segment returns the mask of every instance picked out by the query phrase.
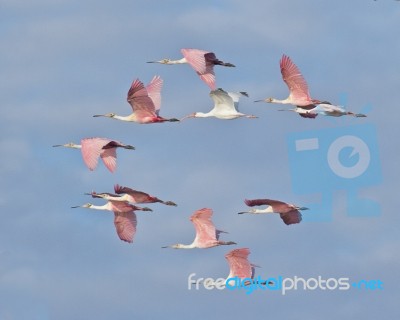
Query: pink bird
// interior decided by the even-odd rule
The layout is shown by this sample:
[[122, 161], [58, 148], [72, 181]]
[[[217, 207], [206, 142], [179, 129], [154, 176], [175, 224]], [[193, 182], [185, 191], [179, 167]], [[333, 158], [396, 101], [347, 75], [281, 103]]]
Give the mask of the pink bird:
[[138, 79], [134, 80], [128, 92], [127, 99], [128, 103], [132, 106], [133, 113], [127, 116], [120, 116], [113, 113], [109, 113], [102, 115], [94, 115], [94, 117], [107, 117], [123, 121], [134, 122], [142, 124], [169, 122], [175, 122], [180, 120], [175, 118], [169, 119], [164, 118], [159, 115], [161, 104], [161, 92], [163, 81], [159, 76], [154, 76], [150, 83], [145, 87], [143, 83]]
[[100, 210], [106, 210], [114, 212], [114, 224], [118, 235], [121, 240], [127, 242], [132, 243], [136, 232], [137, 220], [135, 212], [136, 210], [147, 211], [153, 211], [148, 208], [143, 208], [132, 205], [126, 202], [108, 201], [105, 205], [99, 206], [94, 205], [90, 203], [87, 203], [81, 206], [74, 206], [71, 208], [80, 208], [78, 207]]
[[247, 248], [240, 248], [232, 250], [225, 255], [226, 260], [227, 259], [230, 269], [229, 274], [227, 278], [237, 277], [241, 279], [248, 278], [253, 279], [255, 272], [255, 267], [259, 267], [248, 261], [248, 257], [251, 251]]
[[263, 199], [247, 200], [244, 201], [246, 205], [251, 207], [256, 206], [267, 205], [268, 207], [264, 209], [252, 209], [249, 211], [239, 212], [239, 214], [248, 213], [256, 214], [265, 213], [279, 213], [281, 218], [286, 225], [294, 224], [298, 223], [302, 220], [302, 216], [299, 210], [309, 210], [305, 207], [300, 207], [280, 201], [276, 200], [267, 199]]
[[312, 108], [321, 101], [311, 98], [308, 87], [307, 83], [301, 73], [299, 69], [292, 61], [287, 55], [283, 55], [280, 61], [280, 65], [282, 77], [288, 87], [290, 93], [288, 98], [283, 100], [279, 100], [274, 98], [270, 98], [254, 101], [258, 102], [262, 101], [270, 103], [290, 104], [306, 109], [310, 109]]
[[233, 64], [224, 62], [219, 60], [214, 53], [202, 50], [194, 49], [181, 49], [181, 52], [184, 58], [178, 60], [164, 59], [157, 61], [150, 61], [147, 63], [174, 64], [183, 64], [187, 63], [194, 69], [199, 76], [201, 80], [207, 84], [211, 90], [216, 90], [214, 67], [215, 65], [219, 65], [227, 67], [236, 67]]
[[135, 190], [127, 187], [123, 187], [116, 184], [114, 187], [114, 191], [118, 194], [106, 193], [99, 193], [93, 192], [89, 194], [94, 198], [102, 198], [106, 200], [121, 201], [125, 201], [138, 204], [143, 203], [160, 203], [171, 206], [178, 206], [174, 202], [170, 201], [164, 201], [154, 196], [152, 196], [144, 192]]
[[77, 149], [81, 149], [82, 156], [85, 163], [88, 168], [92, 171], [96, 168], [98, 161], [100, 156], [103, 162], [107, 168], [110, 172], [114, 172], [116, 169], [116, 160], [117, 156], [116, 151], [117, 148], [122, 148], [130, 150], [136, 149], [130, 145], [125, 145], [118, 141], [105, 138], [86, 138], [81, 140], [81, 144], [69, 143], [61, 145], [53, 145], [53, 147], [64, 147]]
[[177, 249], [207, 248], [209, 248], [221, 245], [232, 245], [237, 243], [231, 241], [227, 241], [227, 242], [219, 240], [219, 233], [226, 233], [220, 230], [216, 230], [216, 229], [211, 219], [213, 213], [212, 209], [204, 208], [199, 210], [198, 210], [192, 215], [190, 219], [194, 225], [196, 232], [196, 236], [194, 240], [191, 244], [187, 245], [183, 244], [176, 244], [169, 246], [165, 246], [161, 248], [167, 248], [169, 247]]

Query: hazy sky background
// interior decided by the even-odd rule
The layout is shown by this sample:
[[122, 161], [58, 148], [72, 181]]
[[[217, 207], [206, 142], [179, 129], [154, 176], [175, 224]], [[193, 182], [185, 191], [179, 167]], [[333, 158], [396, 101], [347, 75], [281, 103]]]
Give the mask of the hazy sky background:
[[[196, 319], [226, 317], [301, 319], [376, 318], [394, 319], [399, 316], [399, 215], [396, 211], [400, 177], [398, 136], [400, 72], [400, 2], [388, 0], [322, 1], [314, 0], [292, 1], [132, 1], [0, 0], [0, 78], [1, 110], [0, 205], [2, 220], [0, 227], [0, 319], [130, 319], [147, 317], [167, 319]], [[303, 205], [318, 202], [319, 194], [300, 195], [293, 192], [290, 172], [287, 140], [288, 134], [369, 123], [376, 129], [383, 183], [359, 191], [381, 205], [380, 215], [373, 217], [353, 217], [346, 210], [346, 190], [333, 192], [332, 220], [327, 222], [308, 221], [288, 227], [276, 215], [242, 216], [235, 214], [244, 209], [244, 198], [275, 198]], [[251, 249], [250, 260], [260, 266], [256, 273], [264, 277], [349, 277], [353, 280], [382, 280], [384, 290], [314, 291], [293, 291], [284, 296], [277, 292], [262, 292], [187, 290], [187, 276], [193, 272], [198, 277], [226, 277], [229, 271], [224, 255], [233, 247], [220, 247], [204, 250], [165, 250], [161, 246], [176, 243], [190, 243], [195, 235], [189, 216], [202, 207], [213, 208], [216, 227], [229, 232], [222, 237]], [[196, 111], [208, 112], [212, 106], [208, 88], [188, 65], [176, 66], [148, 65], [146, 61], [164, 58], [181, 58], [180, 48], [192, 48], [214, 51], [219, 59], [236, 64], [236, 68], [216, 68], [217, 85], [229, 91], [247, 91], [251, 97], [240, 99], [242, 112], [258, 115], [260, 119], [239, 119], [232, 121], [213, 119], [194, 119], [181, 123], [141, 125], [91, 117], [95, 114], [111, 112], [123, 115], [131, 113], [125, 97], [133, 79], [139, 78], [147, 84], [156, 73], [164, 79], [161, 114], [166, 117], [181, 117]], [[348, 109], [359, 113], [368, 105], [368, 118], [302, 119], [293, 113], [277, 112], [282, 106], [252, 102], [267, 97], [287, 98], [288, 91], [281, 78], [279, 60], [282, 54], [288, 54], [299, 67], [308, 82], [313, 97], [340, 103], [346, 94]], [[178, 203], [177, 208], [154, 204], [152, 213], [138, 212], [138, 230], [133, 244], [123, 243], [116, 235], [111, 212], [69, 208], [93, 200], [83, 194], [90, 191], [111, 192], [115, 183], [135, 188]], [[50, 146], [94, 136], [113, 138], [135, 146], [135, 151], [119, 150], [117, 172], [111, 175], [101, 162], [96, 171], [90, 172], [84, 165], [79, 151]], [[319, 215], [317, 210], [311, 206], [304, 216]], [[317, 166], [309, 175], [321, 174]]]

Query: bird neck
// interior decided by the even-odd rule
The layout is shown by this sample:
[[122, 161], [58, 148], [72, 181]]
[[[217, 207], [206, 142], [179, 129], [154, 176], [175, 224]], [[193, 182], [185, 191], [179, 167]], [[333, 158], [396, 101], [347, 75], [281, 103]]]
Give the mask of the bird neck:
[[114, 115], [113, 118], [114, 119], [122, 121], [135, 122], [137, 122], [137, 118], [135, 114], [136, 113], [132, 113], [132, 114], [125, 116], [118, 115]]
[[214, 116], [215, 115], [211, 112], [213, 111], [211, 111], [207, 113], [200, 112], [196, 112], [194, 115], [194, 117], [199, 118], [205, 118]]
[[99, 210], [110, 210], [108, 206], [108, 202], [107, 204], [100, 206], [96, 205], [92, 205], [89, 207], [90, 209]]
[[188, 245], [184, 244], [176, 244], [172, 246], [173, 248], [178, 249], [191, 249], [196, 247], [194, 243], [192, 243]]
[[262, 209], [254, 209], [253, 213], [257, 214], [268, 213], [273, 213], [273, 210], [271, 206], [266, 207], [268, 208]]
[[169, 64], [183, 64], [188, 63], [186, 59], [184, 58], [176, 60], [170, 60], [166, 63]]

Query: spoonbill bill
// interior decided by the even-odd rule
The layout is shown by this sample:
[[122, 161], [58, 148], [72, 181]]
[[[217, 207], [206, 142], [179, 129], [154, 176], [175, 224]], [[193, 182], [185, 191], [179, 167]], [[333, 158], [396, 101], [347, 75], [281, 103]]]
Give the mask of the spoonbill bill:
[[219, 119], [229, 120], [234, 119], [241, 117], [252, 118], [258, 118], [253, 115], [247, 115], [242, 113], [238, 111], [239, 100], [240, 96], [244, 96], [248, 97], [248, 94], [245, 92], [227, 92], [220, 88], [217, 89], [210, 92], [210, 96], [214, 102], [214, 106], [212, 110], [207, 113], [200, 112], [196, 112], [189, 115], [183, 118], [182, 120], [189, 118], [198, 118], [215, 117]]
[[164, 59], [156, 61], [150, 61], [147, 63], [156, 63], [172, 65], [173, 64], [183, 64], [187, 63], [194, 69], [202, 81], [208, 85], [211, 90], [216, 90], [214, 66], [217, 65], [228, 67], [234, 67], [236, 66], [230, 63], [226, 63], [220, 60], [216, 57], [215, 53], [197, 49], [193, 49], [185, 48], [180, 50], [184, 58], [178, 60]]
[[125, 202], [108, 201], [105, 205], [101, 206], [97, 206], [90, 203], [87, 203], [81, 206], [74, 206], [71, 208], [80, 208], [78, 207], [100, 210], [106, 210], [113, 211], [114, 215], [114, 224], [119, 238], [123, 241], [130, 243], [132, 243], [134, 237], [136, 233], [137, 221], [135, 210], [150, 211], [152, 210], [148, 208], [141, 208], [130, 204]]
[[323, 102], [318, 104], [311, 109], [307, 110], [297, 107], [293, 109], [279, 110], [280, 111], [292, 111], [297, 113], [301, 116], [314, 118], [320, 115], [325, 116], [340, 117], [346, 115], [356, 117], [366, 117], [366, 115], [364, 114], [348, 111], [342, 106], [333, 105], [328, 102]]
[[192, 215], [190, 219], [194, 226], [196, 231], [196, 235], [194, 241], [190, 244], [187, 245], [183, 244], [177, 244], [161, 247], [166, 248], [170, 247], [176, 249], [208, 248], [223, 245], [233, 245], [237, 243], [230, 241], [223, 241], [219, 240], [220, 233], [227, 233], [216, 229], [211, 219], [213, 213], [212, 209], [207, 208], [203, 208], [198, 210]]
[[127, 101], [131, 106], [133, 111], [134, 112], [127, 116], [120, 116], [113, 113], [109, 113], [102, 115], [95, 115], [92, 117], [107, 117], [123, 121], [136, 122], [142, 124], [169, 122], [175, 122], [180, 120], [173, 118], [169, 119], [159, 116], [159, 113], [161, 105], [161, 92], [163, 81], [160, 76], [154, 76], [150, 83], [145, 87], [143, 83], [138, 79], [133, 81], [127, 95]]
[[124, 144], [118, 141], [105, 138], [97, 138], [86, 138], [81, 140], [81, 144], [70, 143], [59, 145], [53, 145], [53, 147], [64, 147], [77, 149], [81, 149], [83, 160], [87, 167], [92, 171], [96, 168], [98, 161], [100, 156], [103, 162], [107, 168], [110, 172], [114, 172], [116, 169], [116, 160], [117, 156], [116, 151], [117, 148], [122, 148], [130, 150], [136, 149], [133, 146]]
[[281, 100], [273, 98], [269, 98], [261, 100], [257, 100], [254, 102], [261, 102], [286, 104], [290, 104], [307, 109], [310, 109], [314, 107], [313, 105], [320, 103], [320, 101], [315, 99], [311, 98], [308, 87], [307, 83], [301, 73], [299, 69], [292, 61], [287, 55], [283, 55], [280, 61], [280, 66], [282, 77], [287, 86], [290, 92], [288, 98]]
[[177, 206], [177, 204], [171, 201], [164, 201], [154, 196], [152, 196], [144, 192], [135, 190], [128, 187], [123, 187], [118, 184], [114, 185], [114, 190], [117, 194], [107, 193], [95, 193], [97, 192], [87, 193], [94, 198], [102, 198], [106, 200], [121, 201], [126, 201], [132, 203], [140, 204], [145, 203], [160, 203], [171, 206]]
[[286, 203], [281, 201], [268, 199], [261, 199], [247, 200], [246, 198], [245, 203], [249, 207], [267, 205], [266, 209], [251, 209], [248, 211], [239, 212], [238, 214], [251, 213], [251, 214], [272, 213], [279, 213], [281, 218], [286, 225], [289, 225], [298, 223], [302, 220], [302, 216], [299, 210], [309, 210], [305, 207], [299, 207], [295, 205]]

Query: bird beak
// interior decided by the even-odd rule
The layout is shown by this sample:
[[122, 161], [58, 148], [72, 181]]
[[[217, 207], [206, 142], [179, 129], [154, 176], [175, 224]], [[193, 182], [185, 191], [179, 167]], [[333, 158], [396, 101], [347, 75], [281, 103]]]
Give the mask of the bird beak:
[[261, 100], [256, 100], [253, 102], [264, 102], [266, 100], [263, 99]]
[[73, 206], [70, 208], [80, 208], [82, 206]]
[[93, 117], [105, 117], [105, 115], [93, 115]]
[[169, 246], [163, 246], [160, 248], [169, 248]]
[[195, 118], [195, 114], [192, 114], [188, 115], [180, 119], [180, 121], [183, 121], [190, 118]]
[[245, 212], [238, 212], [238, 214], [242, 214], [249, 213], [248, 211], [243, 211]]
[[148, 61], [145, 63], [159, 63], [159, 61]]
[[60, 145], [54, 145], [51, 147], [60, 147], [64, 145], [62, 145], [58, 144]]

